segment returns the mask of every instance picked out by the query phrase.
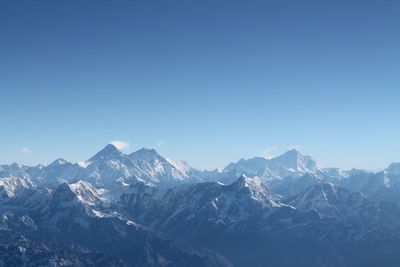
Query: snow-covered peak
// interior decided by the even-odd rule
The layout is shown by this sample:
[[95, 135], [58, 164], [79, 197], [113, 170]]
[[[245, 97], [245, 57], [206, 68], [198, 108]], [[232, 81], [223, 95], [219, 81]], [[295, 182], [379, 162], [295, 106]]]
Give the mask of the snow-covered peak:
[[279, 156], [270, 160], [276, 164], [279, 164], [285, 167], [290, 170], [298, 171], [303, 172], [314, 172], [318, 170], [318, 168], [316, 162], [309, 156], [302, 155], [301, 153], [294, 149], [292, 149]]
[[93, 216], [97, 216], [95, 213], [103, 209], [107, 209], [110, 205], [110, 200], [105, 196], [106, 190], [97, 188], [93, 186], [89, 183], [83, 181], [79, 181], [75, 183], [69, 184], [65, 182], [58, 186], [54, 191], [51, 196], [50, 207], [55, 213], [62, 212], [62, 210], [67, 209], [75, 208], [80, 211]]
[[232, 191], [236, 192], [236, 197], [245, 197], [249, 196], [254, 200], [261, 203], [265, 206], [269, 206], [276, 207], [280, 205], [278, 197], [274, 193], [269, 190], [259, 177], [255, 176], [256, 177], [248, 177], [242, 174], [237, 180], [230, 185], [227, 185], [228, 191]]
[[231, 184], [231, 186], [239, 189], [246, 188], [254, 188], [255, 190], [259, 190], [263, 189], [263, 185], [261, 180], [260, 178], [256, 176], [252, 177], [249, 177], [243, 174], [236, 180], [236, 181]]
[[19, 192], [25, 189], [32, 188], [34, 188], [34, 186], [29, 180], [17, 177], [11, 176], [13, 177], [1, 178], [0, 181], [0, 192], [3, 191], [9, 199], [13, 197]]
[[94, 161], [100, 159], [109, 158], [120, 157], [123, 155], [122, 152], [117, 149], [114, 145], [110, 144], [108, 144], [108, 145], [88, 160], [90, 161]]
[[242, 174], [250, 176], [263, 176], [264, 173], [269, 172], [268, 167], [268, 160], [262, 157], [252, 157], [254, 158], [246, 159], [241, 159], [236, 163], [231, 163], [223, 169], [224, 172], [233, 173], [236, 175], [242, 175]]
[[235, 163], [229, 164], [224, 170], [225, 177], [238, 177], [242, 174], [249, 176], [258, 176], [263, 180], [267, 182], [275, 180], [280, 180], [287, 177], [299, 177], [307, 173], [318, 173], [322, 174], [323, 172], [317, 165], [315, 161], [311, 157], [302, 155], [298, 151], [293, 149], [275, 158], [269, 159], [262, 157], [255, 157], [248, 159], [242, 159]]
[[154, 160], [162, 158], [155, 149], [142, 148], [142, 149], [136, 151], [129, 155], [130, 158], [134, 160], [138, 160], [138, 159], [147, 161], [152, 160]]
[[78, 182], [68, 185], [71, 189], [77, 196], [79, 200], [80, 201], [86, 205], [91, 206], [106, 205], [110, 202], [109, 200], [105, 195], [107, 192], [107, 190], [101, 188], [97, 188], [90, 184], [90, 183], [82, 181], [78, 181]]

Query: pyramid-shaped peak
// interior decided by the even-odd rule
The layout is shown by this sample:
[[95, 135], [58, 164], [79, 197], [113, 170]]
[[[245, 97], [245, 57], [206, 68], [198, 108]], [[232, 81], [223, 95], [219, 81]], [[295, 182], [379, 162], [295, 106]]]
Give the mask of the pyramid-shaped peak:
[[235, 193], [237, 197], [246, 199], [250, 201], [255, 201], [262, 204], [262, 206], [269, 207], [275, 207], [280, 206], [279, 198], [272, 192], [268, 189], [266, 185], [262, 182], [261, 178], [257, 176], [249, 177], [245, 175], [241, 175], [237, 180], [230, 185], [227, 186], [228, 190]]
[[303, 156], [298, 150], [294, 149], [291, 149], [285, 152], [285, 153], [280, 156], [282, 157], [303, 157]]
[[309, 156], [302, 155], [300, 152], [295, 149], [291, 149], [283, 154], [271, 160], [272, 161], [279, 164], [284, 166], [289, 169], [297, 170], [298, 171], [313, 172], [317, 170], [318, 168], [316, 163], [314, 159], [313, 159]]
[[93, 161], [102, 158], [107, 158], [111, 157], [120, 156], [122, 155], [122, 152], [117, 149], [113, 144], [109, 144], [106, 146], [92, 157], [88, 160], [91, 161]]

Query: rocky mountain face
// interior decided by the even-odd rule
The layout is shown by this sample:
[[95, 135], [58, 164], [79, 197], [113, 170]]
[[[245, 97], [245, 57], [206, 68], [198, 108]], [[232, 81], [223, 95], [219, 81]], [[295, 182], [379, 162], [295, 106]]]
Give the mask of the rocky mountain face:
[[[400, 226], [399, 209], [396, 204], [375, 202], [360, 193], [353, 193], [345, 189], [326, 183], [314, 186], [287, 200], [283, 200], [269, 190], [258, 177], [251, 178], [243, 176], [229, 186], [218, 183], [206, 183], [183, 186], [161, 192], [154, 188], [144, 188], [142, 184], [133, 185], [130, 192], [121, 196], [120, 206], [124, 213], [153, 228], [158, 229], [177, 241], [201, 247], [207, 247], [228, 257], [235, 266], [265, 266], [265, 261], [274, 266], [297, 266], [300, 261], [302, 266], [362, 266], [369, 261], [384, 257], [386, 250], [397, 250], [393, 244], [398, 244], [400, 236], [398, 231]], [[371, 253], [367, 261], [360, 248]], [[293, 256], [292, 260], [285, 258], [285, 254]]]
[[[64, 183], [51, 192], [37, 192], [29, 194], [25, 197], [14, 198], [4, 202], [0, 210], [1, 218], [0, 234], [3, 238], [0, 247], [4, 246], [2, 251], [4, 264], [9, 263], [15, 263], [15, 266], [24, 266], [24, 261], [35, 266], [42, 266], [54, 264], [54, 266], [102, 266], [231, 266], [228, 260], [218, 254], [205, 250], [196, 250], [180, 246], [159, 233], [128, 219], [110, 207], [110, 202], [102, 197], [102, 191], [85, 182], [80, 181], [73, 184]], [[4, 240], [8, 240], [16, 247], [9, 247]], [[31, 199], [39, 199], [34, 206]]]
[[129, 155], [123, 153], [112, 145], [108, 145], [85, 162], [72, 163], [59, 159], [48, 165], [28, 166], [13, 164], [0, 166], [0, 266], [223, 266], [319, 266], [397, 266], [400, 259], [400, 164], [394, 163], [381, 172], [358, 170], [343, 171], [336, 168], [322, 168], [310, 157], [291, 150], [273, 159], [257, 157], [232, 163], [221, 170], [201, 171], [194, 169], [186, 162], [166, 159], [152, 149], [141, 149]]

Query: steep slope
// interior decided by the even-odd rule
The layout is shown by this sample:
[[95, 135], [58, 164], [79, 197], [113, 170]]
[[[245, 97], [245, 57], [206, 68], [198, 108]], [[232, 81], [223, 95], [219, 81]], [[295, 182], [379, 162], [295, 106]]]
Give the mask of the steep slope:
[[109, 144], [85, 162], [77, 163], [71, 163], [59, 158], [47, 166], [40, 165], [31, 167], [16, 164], [0, 166], [0, 188], [9, 196], [14, 195], [18, 188], [35, 186], [55, 188], [59, 185], [65, 182], [74, 183], [80, 180], [89, 182], [98, 187], [103, 187], [108, 190], [109, 194], [115, 198], [128, 189], [129, 184], [141, 181], [150, 185], [156, 185], [160, 187], [171, 187], [179, 184], [196, 182], [201, 180], [199, 172], [183, 161], [175, 161], [167, 159], [158, 154], [154, 149], [141, 149], [129, 155], [124, 154], [113, 145]]
[[175, 162], [162, 157], [153, 149], [147, 149], [143, 148], [129, 155], [129, 157], [132, 161], [136, 167], [137, 172], [134, 175], [138, 180], [153, 184], [177, 184], [181, 181], [183, 181], [190, 178], [190, 172], [192, 169], [187, 163], [185, 164], [179, 161]]
[[400, 222], [399, 209], [393, 206], [394, 210], [388, 210], [382, 207], [389, 207], [388, 203], [383, 203], [375, 202], [370, 199], [364, 194], [350, 191], [341, 187], [336, 186], [330, 183], [323, 183], [311, 187], [284, 202], [303, 211], [315, 210], [320, 216], [333, 218], [348, 223], [371, 227], [380, 228], [393, 225], [396, 221]]
[[361, 194], [351, 192], [327, 183], [322, 183], [312, 187], [294, 197], [284, 204], [263, 184], [261, 179], [256, 177], [252, 178], [242, 176], [232, 184], [208, 183], [180, 186], [164, 192], [154, 187], [148, 187], [142, 184], [132, 185], [130, 193], [124, 194], [121, 198], [120, 205], [127, 215], [164, 232], [170, 237], [181, 242], [212, 249], [228, 257], [237, 266], [265, 266], [266, 261], [272, 266], [362, 266], [373, 260], [381, 259], [389, 251], [395, 251], [400, 242], [399, 207], [393, 204], [372, 202]]
[[[62, 251], [64, 246], [70, 244], [84, 248], [87, 252], [89, 258], [83, 258], [89, 262], [91, 256], [100, 253], [111, 259], [117, 259], [116, 263], [120, 262], [130, 266], [231, 266], [227, 260], [220, 256], [207, 251], [194, 250], [181, 247], [158, 233], [127, 219], [119, 213], [111, 209], [108, 200], [104, 198], [102, 190], [97, 189], [88, 183], [80, 181], [74, 184], [64, 183], [51, 192], [41, 194], [41, 201], [32, 209], [28, 209], [30, 203], [24, 203], [22, 195], [3, 204], [2, 209], [8, 210], [5, 214], [6, 218], [2, 225], [4, 229], [27, 237], [32, 246], [51, 243], [56, 238], [61, 246], [54, 251]], [[79, 256], [81, 252], [65, 250], [68, 260], [70, 254]], [[33, 195], [28, 195], [25, 201], [30, 201]], [[59, 256], [55, 253], [50, 258]], [[28, 262], [32, 264], [32, 258]]]
[[21, 178], [13, 176], [9, 177], [3, 178], [0, 178], [0, 199], [3, 198], [11, 198], [25, 190], [29, 189], [30, 188], [34, 188], [35, 186], [29, 179]]
[[220, 183], [202, 183], [177, 187], [164, 192], [150, 187], [146, 187], [140, 183], [131, 187], [130, 193], [121, 196], [121, 201], [124, 206], [142, 222], [171, 233], [178, 234], [181, 232], [194, 231], [189, 235], [194, 236], [198, 235], [197, 231], [202, 231], [200, 227], [218, 227], [220, 225], [235, 225], [248, 218], [256, 216], [261, 212], [281, 206], [279, 198], [265, 187], [260, 178], [256, 177], [249, 178], [243, 175], [230, 185], [224, 185]]

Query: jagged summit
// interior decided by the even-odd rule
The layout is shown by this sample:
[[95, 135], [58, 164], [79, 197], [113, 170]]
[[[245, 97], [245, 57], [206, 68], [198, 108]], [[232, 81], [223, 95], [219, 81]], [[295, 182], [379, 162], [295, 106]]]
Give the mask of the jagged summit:
[[252, 177], [249, 177], [243, 174], [238, 178], [238, 179], [231, 184], [231, 186], [238, 188], [255, 187], [259, 187], [263, 186], [262, 182], [260, 178], [256, 176]]
[[227, 186], [228, 190], [234, 192], [237, 194], [236, 198], [243, 198], [249, 200], [251, 199], [256, 201], [266, 207], [276, 207], [280, 206], [280, 204], [278, 196], [268, 189], [266, 185], [262, 182], [261, 178], [256, 176], [252, 177], [249, 177], [245, 175], [241, 175], [236, 181], [231, 184]]
[[277, 157], [271, 159], [267, 159], [263, 157], [255, 157], [248, 159], [242, 159], [235, 163], [230, 164], [224, 169], [225, 177], [238, 177], [242, 174], [249, 176], [257, 176], [266, 181], [279, 180], [288, 177], [299, 177], [307, 173], [322, 173], [323, 171], [318, 167], [316, 163], [311, 157], [302, 155], [301, 153], [294, 149], [292, 149]]
[[115, 145], [109, 144], [106, 146], [101, 150], [89, 159], [89, 161], [94, 161], [101, 158], [118, 157], [122, 155], [122, 154], [123, 153], [114, 146]]
[[143, 148], [140, 149], [130, 154], [129, 157], [133, 159], [139, 159], [148, 160], [162, 158], [155, 149]]

